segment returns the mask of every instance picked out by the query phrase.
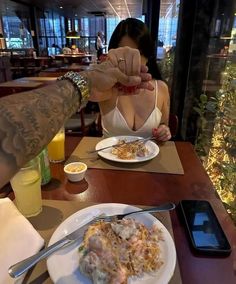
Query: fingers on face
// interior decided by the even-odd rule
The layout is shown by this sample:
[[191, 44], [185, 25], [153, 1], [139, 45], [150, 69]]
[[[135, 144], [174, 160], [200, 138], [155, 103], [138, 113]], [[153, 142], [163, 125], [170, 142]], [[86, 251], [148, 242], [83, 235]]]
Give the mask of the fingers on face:
[[148, 67], [145, 65], [141, 65], [141, 73], [147, 73], [148, 71]]
[[124, 47], [120, 48], [112, 49], [109, 52], [108, 57], [109, 59], [112, 63], [114, 67], [118, 67], [122, 72], [130, 76], [131, 75], [136, 75], [140, 74], [141, 66], [141, 59], [139, 51], [135, 49], [128, 47]]
[[126, 86], [136, 86], [140, 84], [141, 82], [141, 78], [137, 76], [129, 76], [124, 73], [118, 68], [112, 68], [111, 71], [110, 75], [114, 74], [113, 75], [113, 77], [116, 78], [117, 82], [118, 82]]
[[153, 91], [154, 89], [154, 87], [151, 82], [141, 82], [138, 87], [140, 89], [146, 89], [150, 91]]

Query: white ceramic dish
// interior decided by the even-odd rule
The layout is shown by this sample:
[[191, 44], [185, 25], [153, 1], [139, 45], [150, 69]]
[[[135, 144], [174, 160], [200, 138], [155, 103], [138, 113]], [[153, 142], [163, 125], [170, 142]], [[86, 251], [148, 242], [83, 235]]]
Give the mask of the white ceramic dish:
[[[144, 224], [148, 227], [150, 227], [155, 223], [162, 231], [164, 241], [160, 241], [161, 257], [164, 263], [156, 273], [150, 274], [146, 274], [142, 277], [134, 279], [129, 279], [128, 284], [167, 284], [173, 275], [176, 263], [176, 252], [174, 243], [168, 231], [161, 222], [151, 215], [147, 213], [135, 214], [131, 217]], [[79, 242], [67, 248], [65, 248], [57, 252], [48, 258], [47, 263], [48, 270], [51, 278], [54, 283], [67, 284], [91, 284], [91, 281], [80, 273], [78, 267], [78, 262], [79, 258], [78, 251]], [[49, 245], [51, 245], [66, 235], [92, 219], [93, 218], [103, 213], [107, 215], [130, 212], [130, 211], [140, 209], [136, 207], [124, 204], [112, 203], [104, 203], [85, 208], [75, 213], [66, 219], [55, 231], [50, 240]]]
[[[100, 151], [97, 153], [103, 158], [113, 161], [125, 163], [134, 163], [146, 161], [150, 160], [157, 156], [159, 152], [159, 148], [157, 144], [156, 144], [152, 141], [148, 140], [145, 144], [149, 152], [147, 156], [141, 157], [137, 157], [134, 159], [127, 160], [125, 159], [119, 159], [118, 157], [111, 153], [111, 148]], [[114, 136], [116, 137], [112, 137], [104, 139], [98, 143], [95, 147], [96, 150], [98, 150], [104, 147], [105, 147], [117, 144], [119, 140], [121, 140], [125, 139], [127, 142], [139, 139], [143, 138], [142, 137], [132, 136]]]
[[66, 173], [67, 177], [70, 181], [75, 182], [81, 181], [84, 177], [87, 170], [87, 165], [85, 163], [79, 162], [72, 162], [74, 163], [70, 163], [64, 166], [64, 172]]

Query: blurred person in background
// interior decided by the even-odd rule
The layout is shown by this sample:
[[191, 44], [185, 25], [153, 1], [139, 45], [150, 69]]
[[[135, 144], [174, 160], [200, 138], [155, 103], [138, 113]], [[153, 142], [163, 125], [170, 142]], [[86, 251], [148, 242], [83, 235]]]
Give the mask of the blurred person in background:
[[103, 54], [103, 49], [105, 48], [104, 43], [104, 37], [103, 32], [99, 31], [97, 35], [96, 42], [97, 58], [99, 60], [101, 55]]

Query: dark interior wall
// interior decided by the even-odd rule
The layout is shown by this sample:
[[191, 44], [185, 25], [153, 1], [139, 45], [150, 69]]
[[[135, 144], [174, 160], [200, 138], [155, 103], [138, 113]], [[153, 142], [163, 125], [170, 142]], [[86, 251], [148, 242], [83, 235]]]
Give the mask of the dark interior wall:
[[158, 32], [159, 24], [160, 5], [161, 0], [144, 0], [143, 3], [143, 13], [145, 16], [145, 23], [148, 27], [151, 34], [152, 38], [156, 45], [157, 45]]
[[190, 1], [186, 0], [181, 0], [178, 29], [174, 70], [174, 74], [171, 98], [171, 110], [178, 115], [180, 123], [179, 132], [179, 138], [190, 141], [194, 143], [196, 134], [197, 115], [193, 110], [193, 106], [200, 96], [202, 88], [203, 79], [205, 78], [205, 74], [206, 58], [213, 21], [214, 11], [215, 6], [219, 0], [194, 0]]

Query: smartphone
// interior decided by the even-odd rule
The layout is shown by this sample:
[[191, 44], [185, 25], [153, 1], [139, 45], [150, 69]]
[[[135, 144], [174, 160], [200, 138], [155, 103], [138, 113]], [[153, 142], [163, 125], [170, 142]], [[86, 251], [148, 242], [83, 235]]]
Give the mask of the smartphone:
[[178, 206], [178, 210], [180, 214], [182, 222], [186, 229], [187, 234], [190, 242], [191, 247], [195, 253], [200, 254], [211, 256], [228, 256], [231, 252], [231, 247], [221, 226], [209, 202], [202, 200], [182, 200]]

